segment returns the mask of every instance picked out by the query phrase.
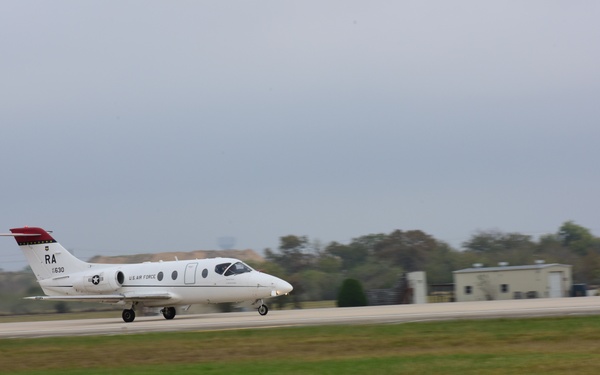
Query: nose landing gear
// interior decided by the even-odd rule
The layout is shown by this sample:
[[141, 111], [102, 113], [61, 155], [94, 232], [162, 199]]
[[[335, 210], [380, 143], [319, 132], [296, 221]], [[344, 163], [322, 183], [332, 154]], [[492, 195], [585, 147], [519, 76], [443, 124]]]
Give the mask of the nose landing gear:
[[257, 310], [260, 315], [263, 316], [267, 315], [267, 314], [269, 310], [267, 306], [264, 303], [263, 299], [256, 299], [252, 305], [255, 306], [259, 305], [258, 306]]
[[257, 309], [259, 314], [263, 316], [267, 315], [268, 311], [269, 311], [268, 307], [264, 304], [261, 304]]

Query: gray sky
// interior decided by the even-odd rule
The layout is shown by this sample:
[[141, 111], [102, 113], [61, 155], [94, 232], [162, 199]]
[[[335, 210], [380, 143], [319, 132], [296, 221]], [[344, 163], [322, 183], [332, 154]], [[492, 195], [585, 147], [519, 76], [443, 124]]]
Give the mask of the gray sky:
[[[334, 241], [346, 243], [356, 236], [418, 228], [457, 247], [477, 230], [494, 229], [536, 235], [555, 232], [563, 222], [570, 219], [600, 235], [600, 174], [597, 167], [600, 156], [600, 2], [594, 1], [367, 1], [236, 1], [96, 1], [87, 2], [6, 0], [0, 3], [0, 154], [2, 165], [0, 193], [0, 233], [25, 224], [52, 229], [58, 241], [84, 259], [96, 255], [218, 248], [218, 237], [234, 236], [237, 248], [276, 248], [280, 235], [306, 235], [325, 244]], [[0, 239], [0, 268], [21, 269], [26, 262], [12, 239]]]

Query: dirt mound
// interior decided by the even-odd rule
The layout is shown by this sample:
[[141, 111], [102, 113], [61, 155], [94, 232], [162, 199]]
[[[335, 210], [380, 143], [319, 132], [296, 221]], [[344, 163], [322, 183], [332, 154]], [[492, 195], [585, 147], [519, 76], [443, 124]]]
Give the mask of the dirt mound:
[[249, 249], [245, 250], [199, 250], [188, 252], [168, 252], [148, 254], [143, 254], [116, 256], [95, 256], [88, 261], [92, 263], [113, 264], [126, 264], [146, 262], [151, 262], [181, 260], [188, 260], [221, 257], [225, 257], [236, 258], [246, 262], [257, 263], [262, 263], [265, 259], [253, 250]]

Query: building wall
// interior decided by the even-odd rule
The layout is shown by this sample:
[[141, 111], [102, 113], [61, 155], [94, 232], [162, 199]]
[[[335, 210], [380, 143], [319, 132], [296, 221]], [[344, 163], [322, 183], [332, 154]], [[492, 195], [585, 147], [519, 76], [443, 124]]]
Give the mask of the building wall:
[[454, 272], [455, 289], [456, 301], [464, 301], [504, 300], [511, 299], [562, 297], [569, 296], [572, 282], [570, 265], [552, 264], [510, 267], [473, 268]]

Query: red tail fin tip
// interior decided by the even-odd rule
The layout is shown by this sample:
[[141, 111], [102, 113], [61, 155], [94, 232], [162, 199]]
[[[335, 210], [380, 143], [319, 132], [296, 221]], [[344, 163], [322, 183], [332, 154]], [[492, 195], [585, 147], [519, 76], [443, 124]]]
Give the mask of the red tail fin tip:
[[21, 228], [17, 228], [9, 229], [17, 242], [19, 246], [31, 244], [52, 243], [56, 242], [48, 232], [41, 228], [35, 227], [25, 227]]

